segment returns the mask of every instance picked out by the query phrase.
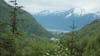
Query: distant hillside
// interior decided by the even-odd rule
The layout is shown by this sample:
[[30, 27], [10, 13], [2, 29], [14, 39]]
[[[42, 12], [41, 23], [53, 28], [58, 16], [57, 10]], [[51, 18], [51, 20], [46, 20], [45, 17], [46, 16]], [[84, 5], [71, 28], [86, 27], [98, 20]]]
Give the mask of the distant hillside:
[[79, 42], [81, 43], [81, 47], [85, 47], [84, 50], [83, 56], [99, 56], [100, 54], [99, 55], [100, 49], [100, 43], [99, 45], [100, 41], [100, 19], [98, 19], [96, 20], [90, 24], [89, 24], [86, 26], [81, 30], [80, 30], [79, 34], [80, 32], [80, 41]]
[[94, 21], [90, 24], [89, 24], [83, 28], [79, 31], [81, 41], [82, 39], [83, 41], [83, 42], [90, 39], [94, 38], [95, 36], [100, 34], [100, 19], [98, 19]]
[[34, 16], [40, 24], [44, 26], [45, 28], [55, 30], [56, 28], [59, 32], [59, 30], [62, 31], [60, 30], [65, 31], [70, 31], [71, 29], [70, 30], [69, 26], [74, 18], [75, 22], [76, 20], [76, 24], [78, 28], [79, 29], [90, 23], [94, 21], [95, 19], [100, 18], [99, 14], [98, 16], [97, 13], [94, 13], [82, 14], [83, 13], [85, 12], [83, 10], [82, 13], [79, 14], [81, 15], [78, 15], [74, 13], [75, 9], [74, 8], [72, 9], [60, 12], [59, 11], [55, 12], [51, 12], [46, 10], [41, 12], [37, 14], [34, 14]]
[[[17, 21], [18, 25], [17, 23], [18, 29], [19, 31], [23, 31], [28, 33], [30, 35], [45, 36], [50, 36], [50, 33], [48, 32], [40, 25], [38, 23], [32, 15], [31, 15], [27, 12], [21, 9], [20, 8], [18, 13], [17, 11]], [[4, 1], [5, 0], [0, 0], [0, 20], [2, 21], [10, 24], [10, 18], [11, 20], [10, 16], [10, 12], [12, 9], [10, 8], [13, 8]]]
[[[99, 43], [100, 43], [100, 19], [97, 19], [91, 23], [87, 25], [80, 30], [76, 31], [77, 34], [76, 34], [78, 36], [75, 39], [79, 41], [77, 42], [78, 44], [77, 44], [77, 47], [79, 48], [79, 50], [81, 50], [82, 53], [83, 53], [83, 56], [99, 56], [100, 55], [99, 52], [100, 52], [100, 44]], [[63, 43], [69, 43], [69, 42], [65, 42], [71, 38], [70, 35], [69, 35], [70, 33], [65, 34], [63, 37], [60, 38], [64, 38], [62, 39], [63, 40]], [[65, 44], [66, 45], [66, 44]], [[80, 51], [79, 52], [80, 52]]]
[[[80, 43], [82, 43], [81, 45], [85, 45], [83, 43], [86, 43], [90, 40], [94, 38], [96, 38], [94, 37], [100, 34], [100, 19], [97, 19], [91, 23], [87, 25], [81, 29], [77, 31], [76, 32], [78, 36], [76, 39], [78, 38]], [[65, 36], [63, 37], [67, 39], [71, 37], [69, 37], [70, 35], [69, 34], [71, 33], [68, 33], [64, 35]]]

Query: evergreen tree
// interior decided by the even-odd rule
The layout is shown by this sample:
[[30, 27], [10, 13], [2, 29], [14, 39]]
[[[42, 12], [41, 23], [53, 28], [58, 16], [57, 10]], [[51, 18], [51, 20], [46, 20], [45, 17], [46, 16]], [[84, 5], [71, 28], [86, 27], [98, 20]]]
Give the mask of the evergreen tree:
[[[22, 6], [18, 6], [17, 0], [14, 0], [14, 1], [10, 1], [11, 3], [13, 3], [12, 9], [11, 9], [12, 11], [9, 12], [11, 13], [10, 19], [12, 20], [10, 21], [11, 22], [11, 27], [10, 28], [11, 28], [11, 32], [10, 33], [7, 33], [7, 36], [4, 36], [5, 37], [7, 37], [4, 41], [6, 41], [4, 42], [5, 49], [8, 51], [8, 53], [7, 56], [15, 56], [15, 53], [16, 53], [16, 37], [18, 37], [18, 35], [16, 34], [17, 33], [17, 26], [16, 25], [17, 25], [17, 13], [19, 8], [20, 9]], [[5, 34], [6, 34], [6, 33]]]
[[11, 14], [11, 21], [12, 33], [15, 34], [17, 30], [17, 25], [16, 27], [17, 23], [17, 15], [18, 9], [21, 9], [22, 7], [23, 6], [19, 6], [17, 2], [17, 0], [13, 0], [15, 1], [11, 1], [9, 2], [13, 3]]
[[76, 32], [77, 26], [75, 25], [76, 23], [74, 19], [72, 21], [72, 25], [70, 27], [72, 31], [71, 32], [69, 35], [70, 35], [70, 39], [68, 41], [68, 46], [69, 52], [69, 56], [78, 56], [79, 52], [78, 54], [78, 46], [77, 48], [78, 39], [77, 38], [79, 37], [77, 31]]

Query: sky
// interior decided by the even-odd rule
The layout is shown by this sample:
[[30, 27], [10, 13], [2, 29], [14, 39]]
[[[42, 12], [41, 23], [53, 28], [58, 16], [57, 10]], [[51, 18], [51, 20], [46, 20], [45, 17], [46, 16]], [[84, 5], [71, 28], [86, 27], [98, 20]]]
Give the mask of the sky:
[[[80, 13], [78, 12], [84, 11], [84, 13], [94, 13], [100, 11], [100, 0], [18, 0], [19, 5], [21, 5], [25, 7], [23, 9], [33, 14], [33, 13], [37, 13], [41, 11], [48, 10], [52, 12], [57, 11], [61, 11], [68, 10], [74, 8], [75, 8], [75, 13]], [[4, 0], [7, 1], [10, 5], [10, 3], [8, 1], [11, 1], [9, 0]]]

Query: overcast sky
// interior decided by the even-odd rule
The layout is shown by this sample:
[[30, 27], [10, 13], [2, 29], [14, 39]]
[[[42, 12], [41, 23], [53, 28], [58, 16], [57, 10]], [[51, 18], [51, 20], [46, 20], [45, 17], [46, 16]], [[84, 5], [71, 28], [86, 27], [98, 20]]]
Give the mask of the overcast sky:
[[[24, 6], [24, 9], [31, 13], [34, 13], [39, 12], [45, 10], [55, 11], [59, 11], [68, 10], [72, 8], [76, 8], [76, 11], [75, 9], [76, 13], [80, 11], [81, 10], [79, 9], [84, 10], [85, 13], [88, 13], [100, 11], [100, 0], [18, 0], [19, 4]], [[7, 2], [10, 0], [6, 0]]]

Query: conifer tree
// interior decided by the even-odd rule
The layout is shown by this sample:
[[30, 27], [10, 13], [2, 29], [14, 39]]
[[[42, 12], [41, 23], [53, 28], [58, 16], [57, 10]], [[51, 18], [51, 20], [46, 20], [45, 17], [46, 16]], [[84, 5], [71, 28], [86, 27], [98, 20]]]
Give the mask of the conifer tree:
[[17, 16], [18, 10], [22, 8], [22, 6], [19, 6], [17, 2], [17, 0], [13, 0], [9, 1], [13, 4], [12, 7], [11, 11], [12, 10], [11, 12], [10, 10], [11, 15], [10, 19], [11, 19], [10, 23], [11, 21], [11, 33], [13, 33], [9, 35], [8, 33], [9, 37], [8, 35], [8, 42], [6, 44], [5, 42], [7, 50], [9, 53], [7, 56], [15, 56], [16, 50], [16, 42], [15, 44], [16, 40], [16, 37], [18, 37], [16, 33], [17, 33]]
[[11, 21], [12, 33], [15, 34], [17, 30], [17, 25], [16, 27], [17, 21], [17, 17], [18, 9], [21, 9], [22, 7], [23, 6], [19, 6], [17, 2], [17, 0], [12, 0], [9, 2], [13, 3], [11, 14], [11, 17], [12, 15]]
[[78, 42], [77, 38], [78, 36], [75, 30], [77, 29], [77, 26], [75, 24], [75, 20], [72, 20], [72, 25], [70, 27], [72, 31], [71, 30], [70, 36], [70, 40], [68, 41], [69, 45], [68, 43], [69, 52], [69, 56], [77, 56], [77, 51], [75, 51], [79, 49], [76, 47], [76, 43]]

